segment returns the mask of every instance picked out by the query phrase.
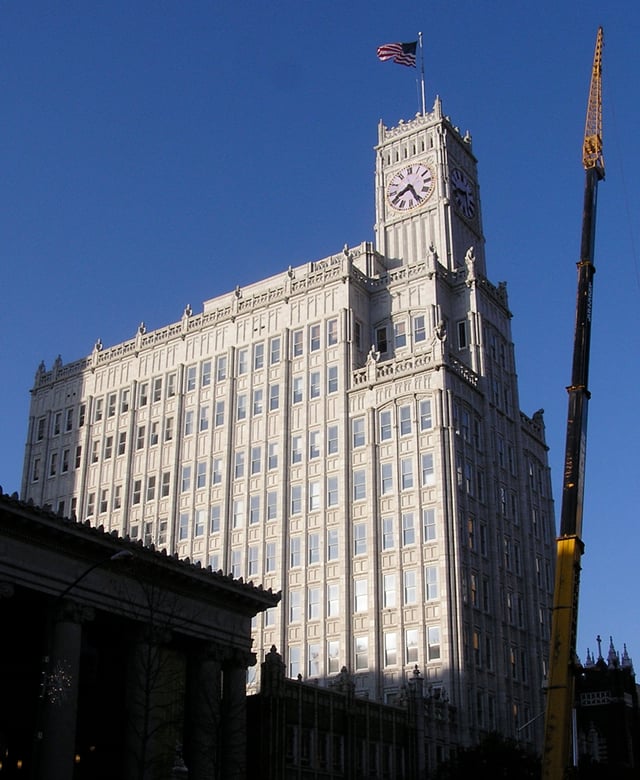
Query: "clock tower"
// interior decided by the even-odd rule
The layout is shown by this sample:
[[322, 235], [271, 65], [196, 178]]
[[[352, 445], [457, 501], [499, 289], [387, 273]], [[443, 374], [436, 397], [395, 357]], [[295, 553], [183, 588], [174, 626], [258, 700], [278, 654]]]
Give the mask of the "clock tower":
[[441, 264], [450, 270], [463, 265], [466, 251], [473, 246], [477, 272], [485, 274], [484, 245], [477, 178], [477, 163], [471, 149], [471, 139], [468, 133], [463, 136], [442, 113], [441, 100], [437, 98], [431, 113], [419, 114], [409, 122], [400, 122], [396, 127], [387, 128], [380, 122], [376, 164], [376, 249], [393, 265], [411, 265], [424, 261], [430, 252], [435, 251]]

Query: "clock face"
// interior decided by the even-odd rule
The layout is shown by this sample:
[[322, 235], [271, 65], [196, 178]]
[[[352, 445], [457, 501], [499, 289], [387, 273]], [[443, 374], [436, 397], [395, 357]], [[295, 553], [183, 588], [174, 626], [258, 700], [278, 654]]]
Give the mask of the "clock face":
[[387, 196], [390, 204], [395, 210], [403, 211], [415, 208], [425, 202], [432, 193], [434, 186], [433, 175], [431, 169], [422, 163], [417, 163], [406, 167], [395, 174], [391, 179], [387, 188]]
[[457, 207], [465, 217], [470, 219], [475, 216], [476, 206], [474, 191], [470, 181], [462, 171], [456, 168], [451, 171], [451, 184], [453, 197]]

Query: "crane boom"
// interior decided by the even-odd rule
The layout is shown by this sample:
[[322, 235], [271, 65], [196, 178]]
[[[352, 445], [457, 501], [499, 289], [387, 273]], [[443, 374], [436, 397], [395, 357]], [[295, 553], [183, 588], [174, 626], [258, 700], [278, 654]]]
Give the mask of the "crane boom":
[[571, 384], [567, 389], [569, 395], [560, 532], [558, 539], [551, 635], [542, 765], [542, 780], [560, 780], [568, 776], [573, 765], [572, 750], [572, 718], [574, 703], [574, 683], [580, 568], [580, 562], [584, 547], [581, 537], [584, 490], [588, 401], [590, 397], [588, 383], [594, 266], [595, 223], [598, 181], [604, 178], [604, 164], [602, 151], [601, 67], [604, 30], [599, 27], [595, 49], [583, 146], [583, 165], [586, 170], [580, 258], [578, 265], [577, 299]]

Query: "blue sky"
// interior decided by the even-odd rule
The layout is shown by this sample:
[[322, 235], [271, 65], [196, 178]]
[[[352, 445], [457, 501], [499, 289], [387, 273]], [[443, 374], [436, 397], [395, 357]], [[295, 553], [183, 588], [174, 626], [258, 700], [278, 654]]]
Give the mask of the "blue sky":
[[32, 380], [41, 359], [49, 368], [59, 353], [66, 363], [88, 354], [99, 337], [106, 347], [132, 337], [142, 320], [149, 330], [178, 320], [186, 303], [200, 311], [204, 299], [374, 237], [373, 154], [379, 118], [390, 126], [420, 109], [414, 71], [375, 59], [378, 44], [424, 37], [427, 106], [439, 95], [453, 123], [471, 132], [479, 169], [489, 279], [508, 283], [522, 407], [528, 415], [544, 407], [558, 516], [573, 332], [584, 176], [580, 151], [597, 26], [604, 25], [604, 150], [607, 176], [599, 189], [586, 486], [578, 651], [583, 658], [598, 634], [628, 648], [640, 666], [638, 486], [635, 446], [638, 427], [640, 236], [636, 190], [640, 172], [636, 135], [640, 126], [640, 4], [633, 2], [472, 0], [390, 3], [377, 0], [260, 2], [256, 0], [87, 2], [0, 0], [0, 256], [3, 272], [0, 343], [3, 379], [0, 385], [0, 483], [6, 492], [19, 491]]

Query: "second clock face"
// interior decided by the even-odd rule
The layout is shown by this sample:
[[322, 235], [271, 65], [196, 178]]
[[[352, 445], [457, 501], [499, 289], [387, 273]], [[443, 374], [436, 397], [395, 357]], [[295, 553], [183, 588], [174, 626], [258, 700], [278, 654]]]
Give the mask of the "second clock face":
[[451, 182], [454, 199], [457, 206], [464, 216], [470, 219], [475, 215], [476, 209], [475, 197], [473, 188], [469, 180], [463, 172], [456, 168], [451, 171]]
[[434, 184], [433, 175], [431, 169], [422, 163], [418, 163], [406, 167], [395, 174], [391, 179], [387, 188], [387, 196], [390, 204], [394, 209], [402, 211], [412, 209], [426, 201], [433, 191]]

